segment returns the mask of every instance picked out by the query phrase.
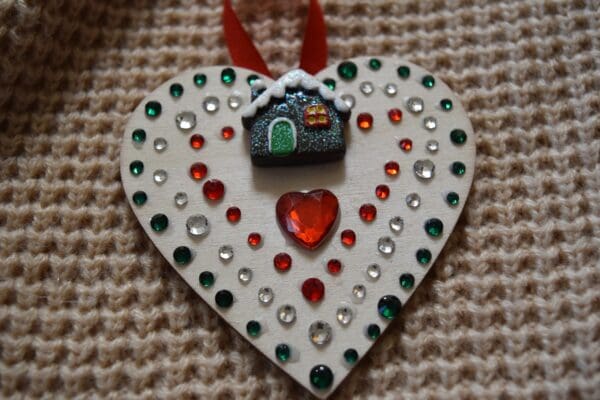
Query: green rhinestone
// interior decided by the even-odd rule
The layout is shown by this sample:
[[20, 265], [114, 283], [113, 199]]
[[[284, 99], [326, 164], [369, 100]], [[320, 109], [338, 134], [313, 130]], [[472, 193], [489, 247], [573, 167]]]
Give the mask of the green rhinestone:
[[181, 266], [186, 265], [191, 261], [192, 257], [192, 253], [190, 249], [188, 247], [184, 246], [180, 246], [175, 249], [173, 253], [173, 257], [176, 263]]
[[425, 75], [422, 79], [422, 83], [424, 87], [429, 88], [433, 88], [435, 84], [435, 80], [433, 76], [429, 75]]
[[465, 143], [467, 139], [467, 135], [464, 130], [460, 129], [455, 129], [450, 132], [450, 138], [453, 143], [457, 145], [461, 145]]
[[451, 168], [453, 174], [458, 175], [460, 176], [465, 174], [466, 170], [466, 168], [465, 164], [459, 161], [455, 161], [457, 162], [453, 162]]
[[381, 331], [378, 325], [376, 324], [370, 324], [369, 326], [368, 324], [367, 330], [366, 332], [369, 338], [373, 340], [377, 339], [380, 336], [381, 332]]
[[169, 91], [172, 97], [181, 97], [183, 93], [184, 89], [182, 85], [178, 83], [175, 83], [171, 85]]
[[392, 295], [386, 295], [381, 297], [379, 301], [377, 306], [379, 314], [386, 319], [390, 320], [396, 317], [399, 313], [401, 309], [401, 302], [396, 296]]
[[330, 78], [327, 78], [323, 80], [323, 82], [331, 91], [335, 90], [336, 86], [336, 82], [335, 80]]
[[156, 101], [150, 101], [146, 103], [145, 108], [145, 112], [148, 117], [154, 118], [158, 117], [161, 113], [162, 109], [162, 107], [160, 103]]
[[369, 66], [372, 70], [376, 71], [380, 69], [382, 64], [380, 60], [376, 58], [371, 58], [369, 61]]
[[289, 358], [291, 353], [291, 351], [290, 347], [286, 344], [280, 344], [276, 346], [275, 350], [275, 354], [278, 360], [282, 362], [286, 362]]
[[348, 364], [354, 364], [358, 359], [358, 353], [355, 349], [351, 348], [349, 348], [344, 352], [343, 356], [345, 360]]
[[344, 61], [338, 65], [337, 71], [341, 78], [347, 80], [351, 80], [355, 78], [357, 74], [357, 67], [355, 63], [348, 61]]
[[206, 288], [210, 287], [214, 284], [215, 280], [214, 274], [208, 271], [203, 271], [199, 276], [199, 281], [200, 285]]
[[132, 196], [133, 201], [136, 205], [140, 206], [146, 203], [147, 199], [147, 194], [143, 191], [136, 191]]
[[415, 279], [413, 275], [409, 273], [402, 273], [399, 279], [400, 286], [405, 289], [410, 289], [413, 287]]
[[443, 99], [440, 101], [440, 105], [443, 111], [448, 111], [452, 110], [453, 104], [451, 100], [449, 99]]
[[422, 248], [416, 252], [416, 256], [417, 260], [420, 264], [426, 264], [430, 262], [432, 257], [431, 253], [428, 249]]
[[260, 78], [259, 76], [255, 74], [252, 74], [247, 77], [247, 81], [248, 85], [252, 86], [254, 82]]
[[455, 192], [450, 192], [446, 195], [446, 199], [449, 205], [454, 206], [458, 205], [459, 203], [459, 195]]
[[168, 218], [166, 215], [159, 213], [160, 214], [156, 214], [151, 218], [150, 223], [152, 229], [157, 232], [161, 232], [167, 228], [169, 223]]
[[130, 168], [130, 172], [135, 176], [138, 176], [143, 173], [144, 167], [144, 166], [143, 162], [139, 160], [134, 160], [136, 161], [131, 162], [129, 168]]
[[249, 336], [256, 337], [260, 334], [261, 330], [261, 326], [259, 322], [254, 320], [252, 320], [247, 323], [246, 328], [247, 332]]
[[325, 365], [315, 365], [311, 370], [309, 375], [311, 384], [317, 389], [322, 390], [329, 388], [333, 382], [334, 379], [334, 375], [330, 368]]
[[146, 132], [142, 129], [135, 129], [132, 133], [132, 140], [136, 143], [144, 143], [146, 139]]
[[233, 296], [231, 292], [227, 290], [221, 290], [216, 293], [215, 297], [215, 301], [218, 306], [222, 308], [230, 308], [233, 303]]
[[224, 68], [221, 73], [221, 81], [225, 84], [229, 85], [233, 84], [236, 78], [236, 73], [234, 69], [229, 67], [228, 68]]
[[207, 77], [205, 74], [201, 73], [198, 73], [193, 76], [194, 83], [197, 87], [201, 87], [205, 85], [207, 81]]
[[397, 72], [400, 78], [405, 79], [407, 79], [410, 75], [410, 68], [407, 66], [403, 65], [403, 66], [398, 67]]
[[441, 220], [437, 218], [432, 218], [426, 221], [424, 226], [427, 233], [429, 235], [433, 237], [439, 237], [443, 232], [443, 224]]

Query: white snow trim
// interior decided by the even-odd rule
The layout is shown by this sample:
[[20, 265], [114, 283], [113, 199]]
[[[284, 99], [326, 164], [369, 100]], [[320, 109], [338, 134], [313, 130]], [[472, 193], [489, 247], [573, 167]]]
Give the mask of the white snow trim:
[[[280, 78], [269, 87], [261, 94], [249, 105], [243, 110], [242, 117], [246, 118], [250, 118], [254, 117], [259, 109], [267, 106], [272, 98], [282, 99], [285, 95], [286, 89], [291, 88], [302, 88], [308, 90], [318, 90], [319, 94], [326, 100], [333, 101], [337, 110], [341, 112], [348, 112], [350, 109], [345, 102], [324, 84], [311, 75], [300, 69], [296, 69], [287, 73]], [[256, 80], [252, 86], [253, 89], [265, 88], [265, 83], [261, 80]]]

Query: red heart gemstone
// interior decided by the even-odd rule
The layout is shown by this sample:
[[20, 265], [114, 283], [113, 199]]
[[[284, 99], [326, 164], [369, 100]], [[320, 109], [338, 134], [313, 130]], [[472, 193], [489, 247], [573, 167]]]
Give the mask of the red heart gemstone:
[[276, 213], [278, 221], [282, 229], [289, 234], [292, 239], [305, 248], [312, 250], [316, 249], [323, 241], [327, 236], [337, 219], [339, 208], [338, 198], [330, 191], [323, 189], [317, 189], [307, 193], [295, 192], [289, 192], [282, 195], [277, 202], [276, 207]]

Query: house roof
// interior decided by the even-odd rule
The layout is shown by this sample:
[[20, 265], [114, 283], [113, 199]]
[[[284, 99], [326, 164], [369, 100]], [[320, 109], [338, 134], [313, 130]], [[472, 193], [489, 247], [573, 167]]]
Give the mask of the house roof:
[[318, 90], [319, 94], [326, 100], [332, 101], [336, 109], [340, 112], [348, 112], [350, 109], [345, 102], [324, 84], [311, 75], [300, 69], [296, 69], [289, 72], [284, 75], [267, 88], [263, 80], [257, 80], [252, 84], [252, 89], [258, 89], [265, 88], [265, 91], [258, 96], [252, 103], [245, 108], [242, 114], [242, 118], [251, 118], [255, 116], [258, 110], [268, 105], [272, 98], [278, 98], [280, 99], [284, 97], [287, 89], [292, 88], [300, 88], [308, 90]]

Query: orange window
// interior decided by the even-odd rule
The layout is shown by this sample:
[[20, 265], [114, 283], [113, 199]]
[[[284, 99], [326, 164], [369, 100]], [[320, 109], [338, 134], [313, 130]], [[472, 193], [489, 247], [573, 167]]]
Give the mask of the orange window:
[[304, 125], [307, 127], [322, 128], [326, 128], [330, 127], [331, 123], [329, 115], [328, 108], [323, 104], [317, 104], [315, 105], [311, 105], [306, 107], [304, 111]]

